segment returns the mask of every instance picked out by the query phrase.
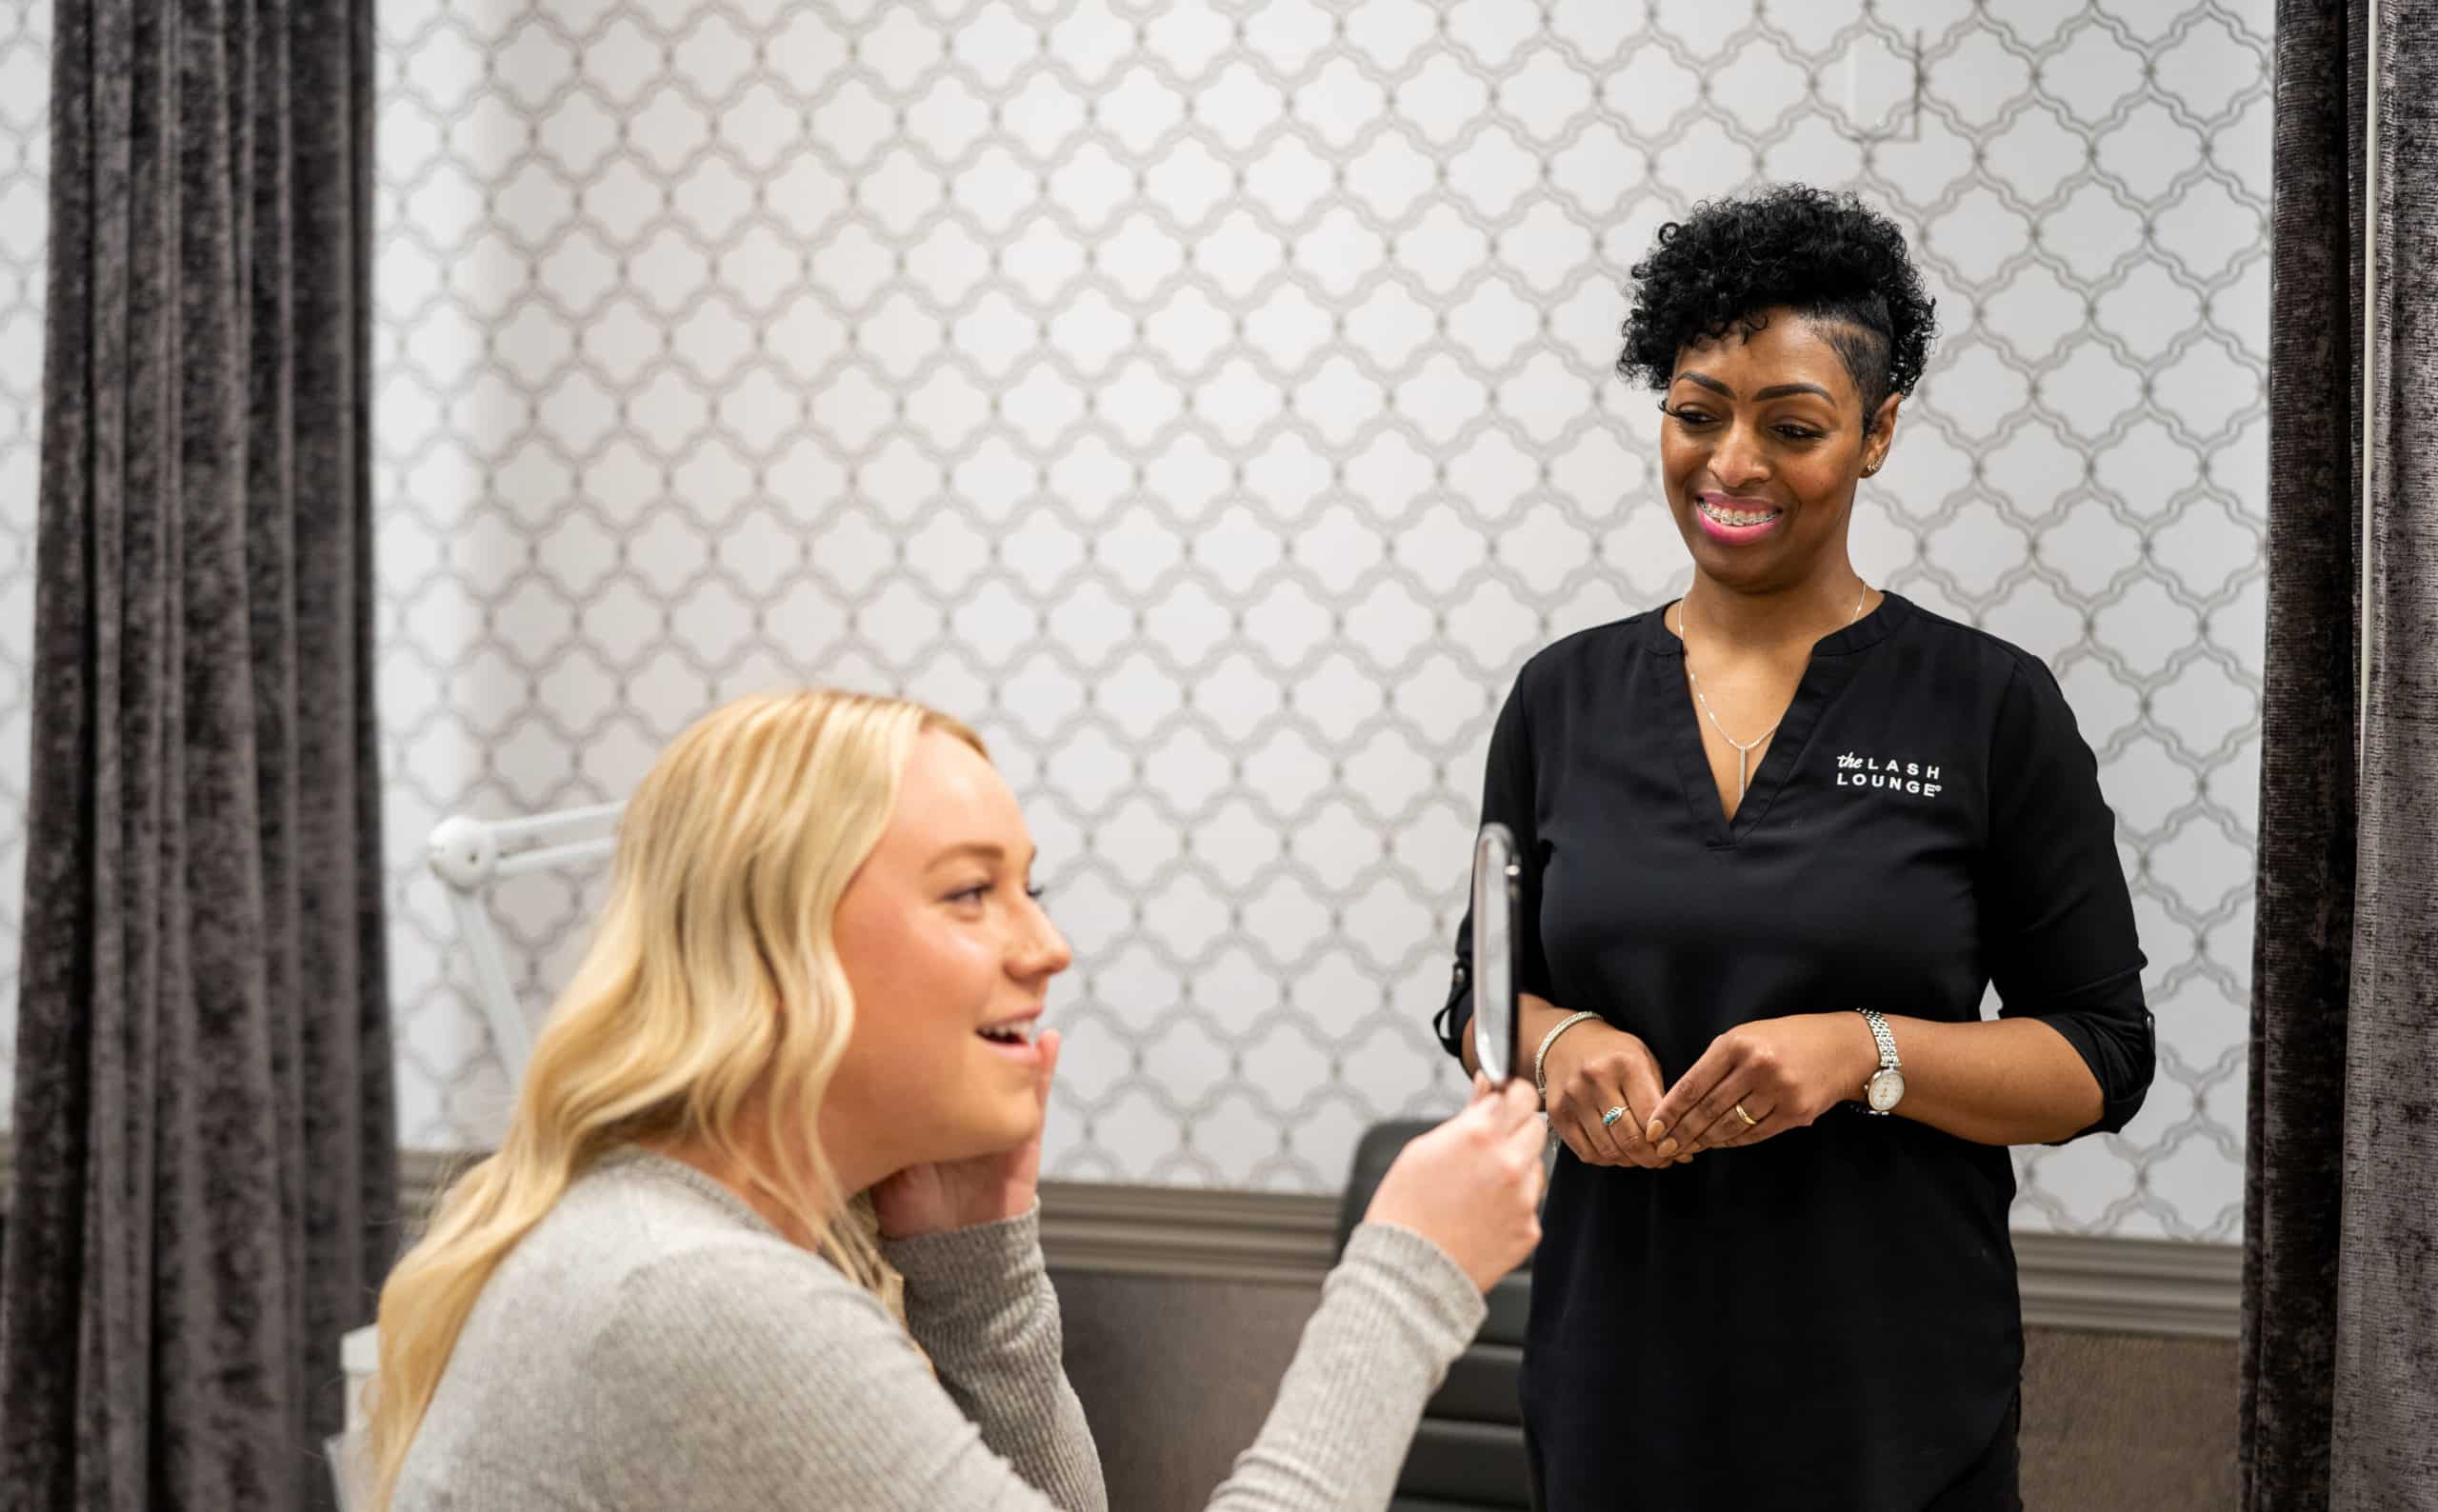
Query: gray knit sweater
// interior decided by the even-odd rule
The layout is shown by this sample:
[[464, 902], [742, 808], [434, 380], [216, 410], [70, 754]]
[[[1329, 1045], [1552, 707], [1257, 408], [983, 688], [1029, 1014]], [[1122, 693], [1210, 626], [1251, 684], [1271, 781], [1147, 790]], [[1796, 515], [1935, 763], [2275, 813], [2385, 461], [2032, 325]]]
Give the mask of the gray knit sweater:
[[[909, 1332], [825, 1262], [789, 1244], [735, 1195], [680, 1162], [628, 1150], [589, 1171], [499, 1266], [471, 1312], [404, 1466], [393, 1512], [509, 1512], [688, 1508], [708, 1512], [957, 1512], [961, 1509], [1090, 1512], [1108, 1500], [1089, 1428], [1061, 1367], [1061, 1323], [1032, 1216], [890, 1244], [887, 1255], [906, 1277]], [[1462, 1271], [1440, 1249], [1409, 1231], [1367, 1224], [1329, 1280], [1266, 1426], [1209, 1504], [1233, 1512], [1385, 1508], [1425, 1400], [1481, 1323], [1484, 1303]], [[1174, 1432], [1175, 1423], [1119, 1424], [1114, 1432]]]

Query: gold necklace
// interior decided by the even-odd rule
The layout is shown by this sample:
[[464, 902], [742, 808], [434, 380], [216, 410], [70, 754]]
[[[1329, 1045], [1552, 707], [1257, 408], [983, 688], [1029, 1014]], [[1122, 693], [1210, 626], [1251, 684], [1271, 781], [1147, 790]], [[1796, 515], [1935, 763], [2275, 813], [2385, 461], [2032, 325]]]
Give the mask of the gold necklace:
[[[1749, 764], [1750, 752], [1770, 737], [1783, 722], [1783, 717], [1749, 742], [1738, 742], [1725, 730], [1702, 691], [1698, 677], [1690, 664], [1689, 606], [1691, 588], [1689, 584], [1688, 592], [1680, 602], [1680, 628], [1685, 647], [1685, 657], [1688, 678], [1702, 712], [1718, 735], [1738, 753], [1739, 806], [1749, 790]], [[1866, 582], [1862, 589], [1844, 627], [1851, 626], [1857, 620], [1869, 590]]]

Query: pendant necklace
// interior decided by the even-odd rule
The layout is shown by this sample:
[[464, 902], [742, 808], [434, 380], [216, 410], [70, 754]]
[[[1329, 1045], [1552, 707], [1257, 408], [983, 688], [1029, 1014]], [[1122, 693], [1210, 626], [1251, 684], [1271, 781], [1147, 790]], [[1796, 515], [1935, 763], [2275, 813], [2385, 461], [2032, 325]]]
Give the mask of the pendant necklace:
[[[1748, 742], [1741, 742], [1727, 731], [1702, 693], [1702, 674], [1692, 669], [1692, 586], [1687, 586], [1683, 600], [1677, 600], [1677, 629], [1685, 640], [1685, 681], [1692, 684], [1692, 700], [1702, 706], [1702, 716], [1728, 745], [1736, 748], [1736, 803], [1743, 806], [1743, 795], [1753, 790], [1753, 752], [1788, 720], [1783, 711], [1769, 726]], [[1863, 601], [1870, 597], [1870, 583], [1865, 583], [1853, 601], [1853, 614], [1846, 614], [1846, 622], [1838, 630], [1863, 617]]]

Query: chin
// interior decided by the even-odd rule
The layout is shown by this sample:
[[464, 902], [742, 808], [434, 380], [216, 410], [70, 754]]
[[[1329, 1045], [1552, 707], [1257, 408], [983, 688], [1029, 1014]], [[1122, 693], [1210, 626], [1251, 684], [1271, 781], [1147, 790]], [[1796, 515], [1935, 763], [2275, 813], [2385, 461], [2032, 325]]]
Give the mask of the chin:
[[1775, 539], [1740, 546], [1729, 546], [1711, 539], [1698, 524], [1679, 518], [1691, 563], [1708, 578], [1720, 586], [1751, 592], [1767, 591], [1802, 579], [1810, 554], [1788, 531]]
[[1736, 548], [1725, 547], [1709, 540], [1695, 527], [1689, 532], [1686, 543], [1692, 565], [1706, 577], [1721, 586], [1745, 588], [1768, 579], [1775, 553], [1746, 547]]
[[1043, 1111], [1029, 1094], [1021, 1113], [1010, 1121], [1004, 1141], [999, 1147], [1002, 1151], [1018, 1147], [1037, 1138], [1042, 1132], [1044, 1125]]
[[[1042, 1111], [1029, 1088], [1021, 1103], [1001, 1106], [977, 1107], [969, 1102], [953, 1110], [942, 1110], [943, 1151], [929, 1158], [941, 1161], [1001, 1155], [1018, 1148], [1036, 1136], [1043, 1126]], [[961, 1114], [952, 1124], [949, 1118]]]

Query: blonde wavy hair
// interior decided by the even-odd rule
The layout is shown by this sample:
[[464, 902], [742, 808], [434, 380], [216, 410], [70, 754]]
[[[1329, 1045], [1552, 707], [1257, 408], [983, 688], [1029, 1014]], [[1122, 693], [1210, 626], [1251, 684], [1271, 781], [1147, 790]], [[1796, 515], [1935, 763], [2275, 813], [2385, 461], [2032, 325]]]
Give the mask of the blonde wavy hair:
[[841, 895], [888, 826], [912, 745], [924, 730], [941, 730], [988, 754], [976, 734], [945, 715], [905, 701], [815, 689], [731, 702], [690, 726], [661, 756], [631, 797], [619, 825], [611, 887], [590, 945], [541, 1031], [499, 1150], [450, 1184], [425, 1233], [387, 1278], [378, 1305], [379, 1369], [370, 1413], [375, 1509], [388, 1509], [406, 1456], [478, 1296], [501, 1262], [598, 1157], [634, 1142], [684, 1144], [745, 1173], [760, 1198], [792, 1219], [790, 1234], [897, 1309], [894, 1278], [881, 1259], [868, 1195], [842, 1192], [810, 1130], [849, 1038], [855, 1007], [832, 944], [832, 922]]

